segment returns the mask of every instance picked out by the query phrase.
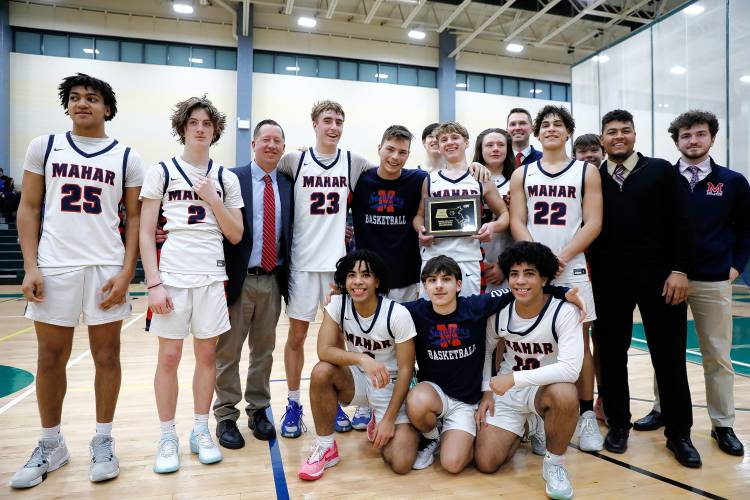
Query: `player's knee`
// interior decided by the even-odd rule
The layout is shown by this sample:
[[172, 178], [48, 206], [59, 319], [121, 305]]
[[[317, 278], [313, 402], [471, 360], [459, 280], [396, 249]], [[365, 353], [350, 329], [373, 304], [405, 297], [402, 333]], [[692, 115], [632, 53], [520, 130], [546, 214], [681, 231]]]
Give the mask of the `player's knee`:
[[38, 352], [38, 357], [37, 362], [39, 371], [44, 370], [53, 370], [66, 367], [67, 361], [64, 349], [46, 348], [40, 348]]
[[558, 383], [548, 386], [545, 396], [546, 402], [548, 407], [554, 407], [557, 411], [566, 412], [573, 412], [577, 411], [579, 402], [578, 401], [577, 389], [574, 384], [566, 383]]
[[467, 462], [466, 458], [457, 454], [441, 454], [440, 459], [441, 464], [444, 470], [448, 472], [453, 474], [457, 474], [461, 472], [465, 467]]
[[484, 473], [493, 473], [497, 471], [505, 460], [505, 456], [499, 456], [486, 448], [478, 447], [475, 452], [474, 459], [477, 470]]
[[402, 475], [406, 474], [412, 470], [412, 466], [414, 462], [414, 457], [408, 458], [403, 455], [399, 455], [398, 457], [394, 458], [388, 463], [392, 471], [397, 474]]
[[319, 361], [313, 368], [311, 372], [311, 386], [329, 385], [333, 383], [333, 379], [335, 375], [336, 367], [329, 362]]
[[97, 350], [95, 354], [92, 349], [92, 356], [96, 370], [105, 369], [120, 368], [120, 353], [118, 348], [102, 348]]
[[287, 339], [287, 345], [293, 350], [302, 350], [306, 339], [307, 333], [306, 331], [296, 331], [290, 330], [289, 335]]
[[168, 371], [176, 371], [180, 363], [181, 357], [181, 351], [177, 350], [167, 350], [163, 352], [160, 352], [158, 362], [160, 369]]

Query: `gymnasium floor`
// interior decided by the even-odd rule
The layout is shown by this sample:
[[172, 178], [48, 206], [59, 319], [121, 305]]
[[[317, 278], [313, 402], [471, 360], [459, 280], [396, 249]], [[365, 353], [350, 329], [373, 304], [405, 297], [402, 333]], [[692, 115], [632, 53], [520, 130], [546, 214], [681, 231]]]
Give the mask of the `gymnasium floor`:
[[[13, 472], [23, 464], [38, 438], [39, 426], [32, 376], [21, 371], [35, 372], [36, 346], [32, 324], [22, 317], [25, 302], [18, 298], [19, 287], [0, 286], [0, 365], [7, 367], [0, 371], [0, 422], [2, 449], [0, 460], [0, 497], [27, 498], [200, 498], [242, 499], [405, 498], [471, 498], [504, 497], [545, 498], [540, 457], [533, 456], [527, 444], [522, 446], [513, 459], [496, 474], [484, 475], [471, 467], [456, 477], [447, 473], [438, 465], [400, 477], [390, 473], [362, 434], [355, 431], [337, 437], [342, 461], [314, 483], [302, 482], [295, 475], [299, 464], [307, 455], [315, 437], [310, 414], [305, 420], [311, 429], [299, 439], [268, 443], [254, 440], [243, 417], [239, 423], [248, 444], [241, 450], [224, 450], [224, 462], [206, 467], [189, 454], [187, 440], [192, 423], [192, 354], [187, 345], [179, 375], [181, 380], [177, 424], [182, 443], [182, 469], [173, 475], [161, 476], [151, 472], [159, 429], [153, 398], [152, 380], [156, 357], [156, 341], [143, 331], [145, 304], [142, 287], [132, 287], [134, 313], [124, 325], [122, 336], [123, 382], [114, 429], [121, 470], [119, 479], [98, 485], [88, 482], [88, 443], [94, 430], [93, 366], [83, 328], [76, 336], [68, 371], [68, 393], [64, 408], [62, 428], [71, 452], [71, 462], [29, 491], [14, 491], [6, 486]], [[704, 466], [698, 470], [680, 467], [665, 448], [662, 432], [631, 433], [628, 452], [623, 455], [582, 453], [571, 446], [567, 454], [568, 469], [572, 476], [577, 498], [622, 498], [630, 495], [645, 498], [750, 498], [750, 296], [746, 287], [735, 287], [735, 321], [733, 357], [737, 373], [735, 391], [737, 414], [735, 429], [747, 448], [745, 457], [731, 457], [720, 452], [709, 435], [710, 425], [706, 410], [701, 366], [687, 363], [695, 409], [692, 439], [702, 455]], [[641, 350], [642, 329], [637, 325], [630, 355], [631, 409], [635, 419], [651, 409], [652, 370], [647, 353]], [[286, 389], [283, 366], [283, 346], [288, 324], [283, 316], [278, 327], [272, 383], [272, 418], [278, 423], [285, 406]], [[302, 390], [305, 407], [309, 411], [307, 378], [315, 361], [315, 324], [311, 326]], [[698, 361], [695, 336], [691, 328], [688, 357]], [[246, 352], [241, 366], [246, 366]]]

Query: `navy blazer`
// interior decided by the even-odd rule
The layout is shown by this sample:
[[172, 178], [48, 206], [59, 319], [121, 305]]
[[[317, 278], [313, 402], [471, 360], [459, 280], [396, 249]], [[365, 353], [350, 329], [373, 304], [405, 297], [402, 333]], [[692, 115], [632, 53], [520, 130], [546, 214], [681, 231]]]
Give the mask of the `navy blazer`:
[[523, 159], [521, 165], [526, 165], [534, 163], [542, 159], [543, 153], [537, 150], [532, 146], [530, 146], [531, 149], [529, 155]]
[[[226, 290], [228, 304], [232, 304], [240, 296], [247, 272], [253, 241], [253, 219], [252, 215], [253, 197], [251, 165], [242, 166], [229, 169], [238, 177], [244, 204], [243, 213], [243, 238], [236, 246], [224, 239], [224, 249], [227, 275], [229, 279]], [[288, 277], [291, 251], [292, 233], [292, 179], [277, 171], [277, 183], [281, 205], [281, 226], [282, 232], [280, 240], [281, 253], [284, 264], [275, 270], [281, 294], [286, 300], [288, 297]]]

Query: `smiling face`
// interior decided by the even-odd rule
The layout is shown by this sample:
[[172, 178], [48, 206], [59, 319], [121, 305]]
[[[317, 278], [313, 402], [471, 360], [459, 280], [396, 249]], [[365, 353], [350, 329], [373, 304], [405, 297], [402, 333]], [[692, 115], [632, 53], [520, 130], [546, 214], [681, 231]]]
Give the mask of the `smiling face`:
[[505, 160], [507, 152], [507, 143], [506, 138], [502, 133], [492, 132], [484, 136], [482, 140], [482, 156], [485, 162], [485, 166], [493, 170], [501, 169]]
[[562, 117], [556, 114], [550, 114], [544, 117], [539, 127], [539, 139], [542, 145], [543, 149], [559, 149], [564, 148], [566, 142], [569, 138], [572, 132], [567, 129]]
[[252, 142], [252, 146], [256, 163], [265, 169], [267, 166], [271, 169], [275, 168], [284, 151], [285, 144], [282, 129], [278, 126], [270, 124], [266, 124], [261, 127], [256, 138]]
[[326, 110], [321, 113], [313, 123], [313, 127], [316, 135], [316, 145], [317, 149], [321, 149], [328, 150], [336, 148], [343, 132], [344, 120], [344, 116], [337, 112], [332, 110]]
[[609, 158], [612, 162], [619, 163], [627, 159], [633, 153], [636, 137], [636, 135], [633, 123], [614, 120], [605, 125], [601, 138], [603, 147]]
[[67, 111], [74, 124], [74, 127], [85, 129], [89, 129], [97, 127], [103, 127], [105, 120], [110, 114], [110, 108], [104, 104], [104, 100], [100, 92], [90, 87], [86, 87], [82, 85], [78, 85], [71, 88], [67, 104]]
[[599, 167], [603, 160], [604, 154], [602, 149], [597, 145], [592, 145], [584, 148], [577, 148], [575, 151], [575, 159], [577, 160], [584, 161]]
[[185, 125], [184, 131], [185, 145], [192, 148], [197, 147], [202, 147], [206, 148], [210, 147], [214, 137], [215, 129], [213, 124], [207, 111], [201, 107], [196, 107], [191, 113]]
[[423, 142], [423, 145], [427, 153], [432, 156], [440, 155], [440, 150], [439, 143], [437, 137], [433, 133], [426, 136]]
[[378, 148], [378, 153], [380, 160], [378, 173], [383, 177], [389, 179], [395, 179], [399, 177], [404, 166], [409, 156], [410, 141], [405, 139], [392, 138], [384, 141]]
[[520, 112], [509, 114], [507, 128], [508, 133], [511, 135], [514, 147], [517, 150], [521, 150], [528, 146], [529, 142], [529, 138], [532, 132], [532, 126], [530, 117], [526, 113]]
[[424, 287], [428, 297], [434, 306], [448, 306], [454, 304], [461, 289], [461, 280], [457, 280], [452, 274], [437, 273], [436, 275], [427, 276], [424, 282]]
[[366, 261], [357, 261], [352, 269], [347, 273], [345, 284], [347, 292], [355, 304], [360, 303], [364, 303], [376, 300], [377, 293], [377, 289], [380, 283], [379, 279], [372, 273], [370, 267]]
[[441, 155], [445, 158], [448, 163], [457, 163], [465, 161], [465, 152], [469, 144], [467, 139], [457, 132], [446, 132], [441, 134], [438, 138]]
[[689, 127], [684, 127], [679, 129], [678, 134], [677, 147], [684, 158], [698, 164], [707, 157], [715, 139], [711, 135], [708, 123], [697, 123]]
[[543, 288], [548, 279], [542, 277], [534, 264], [522, 263], [518, 263], [511, 265], [508, 278], [509, 282], [509, 286], [516, 300], [520, 305], [527, 306], [539, 301], [543, 296]]

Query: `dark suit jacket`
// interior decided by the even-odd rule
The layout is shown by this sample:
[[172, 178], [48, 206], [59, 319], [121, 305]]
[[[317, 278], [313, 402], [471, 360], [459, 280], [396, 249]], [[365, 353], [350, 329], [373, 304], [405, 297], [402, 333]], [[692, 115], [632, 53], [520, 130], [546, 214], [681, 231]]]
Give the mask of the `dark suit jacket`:
[[543, 154], [542, 152], [537, 150], [532, 146], [530, 146], [531, 148], [529, 155], [525, 158], [523, 160], [521, 164], [522, 166], [534, 163], [542, 158]]
[[[229, 279], [227, 287], [227, 303], [231, 304], [240, 296], [244, 281], [246, 276], [253, 243], [253, 219], [252, 215], [253, 201], [252, 176], [250, 164], [230, 169], [238, 177], [244, 204], [243, 213], [243, 238], [237, 245], [233, 245], [224, 239], [224, 247], [227, 274]], [[288, 297], [288, 281], [292, 236], [292, 180], [287, 176], [277, 171], [277, 182], [281, 204], [281, 223], [282, 233], [280, 239], [281, 254], [284, 264], [275, 270], [281, 294], [286, 300]]]

